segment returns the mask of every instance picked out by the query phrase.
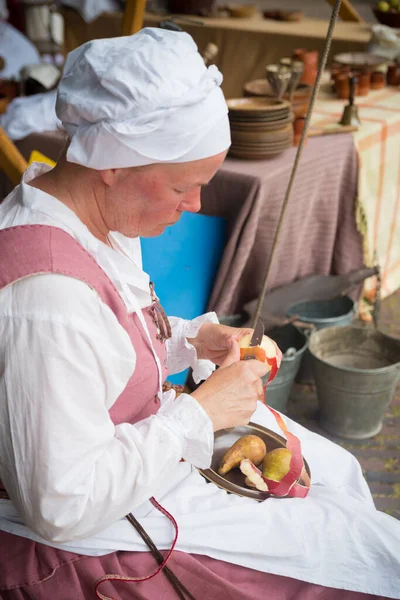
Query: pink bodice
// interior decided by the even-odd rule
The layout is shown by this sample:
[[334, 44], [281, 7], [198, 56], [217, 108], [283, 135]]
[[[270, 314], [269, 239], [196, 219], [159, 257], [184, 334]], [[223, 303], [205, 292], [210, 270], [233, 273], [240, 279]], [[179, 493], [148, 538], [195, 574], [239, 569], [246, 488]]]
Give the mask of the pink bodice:
[[[123, 301], [112, 281], [94, 259], [71, 235], [56, 227], [41, 225], [23, 225], [0, 230], [0, 289], [30, 275], [50, 273], [62, 274], [82, 280], [97, 292], [102, 300], [113, 312], [121, 325], [127, 332], [134, 346], [137, 360], [135, 369], [125, 388], [109, 411], [112, 421], [116, 424], [123, 422], [135, 423], [157, 412], [159, 405], [158, 393], [159, 387], [157, 365], [149, 341], [137, 314], [129, 314]], [[157, 330], [149, 308], [143, 310], [144, 315], [154, 348], [161, 362], [164, 382], [167, 375], [165, 343], [157, 339]]]

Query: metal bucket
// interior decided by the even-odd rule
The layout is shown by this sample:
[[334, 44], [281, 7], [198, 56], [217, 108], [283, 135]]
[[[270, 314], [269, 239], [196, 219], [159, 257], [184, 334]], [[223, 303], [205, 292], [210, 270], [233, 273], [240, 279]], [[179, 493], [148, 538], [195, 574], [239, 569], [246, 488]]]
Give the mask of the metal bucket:
[[[308, 337], [293, 325], [289, 324], [268, 331], [267, 335], [273, 339], [278, 345], [282, 352], [283, 356], [280, 368], [275, 378], [271, 383], [266, 390], [266, 402], [272, 407], [284, 413], [285, 413], [290, 392], [304, 353], [308, 345]], [[269, 377], [265, 376], [263, 379], [264, 386]]]
[[329, 432], [346, 439], [366, 439], [378, 434], [382, 427], [384, 415], [392, 399], [397, 384], [400, 379], [400, 342], [375, 330], [352, 326], [336, 328], [329, 328], [313, 332], [310, 337], [309, 348], [316, 385], [321, 425]]
[[[309, 323], [311, 328], [319, 330], [330, 327], [338, 327], [350, 325], [354, 317], [355, 311], [355, 303], [349, 296], [340, 296], [333, 299], [298, 303], [290, 307], [288, 311], [288, 316], [292, 317], [297, 316], [298, 320], [305, 323]], [[309, 382], [313, 380], [312, 366], [309, 351], [307, 350], [303, 357], [296, 379], [298, 382]]]

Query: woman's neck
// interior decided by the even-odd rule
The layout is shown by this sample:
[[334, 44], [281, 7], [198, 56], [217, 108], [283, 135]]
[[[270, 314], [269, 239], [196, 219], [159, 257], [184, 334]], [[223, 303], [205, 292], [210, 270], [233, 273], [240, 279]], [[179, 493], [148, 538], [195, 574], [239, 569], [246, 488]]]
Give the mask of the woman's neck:
[[104, 210], [104, 189], [101, 181], [94, 172], [74, 164], [64, 163], [30, 181], [28, 184], [54, 197], [72, 210], [96, 238], [106, 245], [111, 246], [108, 238], [109, 230], [103, 218]]

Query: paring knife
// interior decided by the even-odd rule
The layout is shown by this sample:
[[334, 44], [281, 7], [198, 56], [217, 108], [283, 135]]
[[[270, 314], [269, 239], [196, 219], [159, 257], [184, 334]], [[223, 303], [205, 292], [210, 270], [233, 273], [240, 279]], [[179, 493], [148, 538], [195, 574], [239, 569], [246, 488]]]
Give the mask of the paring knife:
[[[260, 346], [263, 338], [264, 332], [264, 325], [262, 321], [258, 317], [254, 331], [249, 344], [249, 348], [253, 347]], [[252, 354], [248, 350], [242, 360], [246, 360], [257, 359], [256, 354]]]
[[264, 325], [260, 318], [258, 318], [252, 337], [250, 341], [250, 346], [257, 346], [261, 345], [264, 333]]

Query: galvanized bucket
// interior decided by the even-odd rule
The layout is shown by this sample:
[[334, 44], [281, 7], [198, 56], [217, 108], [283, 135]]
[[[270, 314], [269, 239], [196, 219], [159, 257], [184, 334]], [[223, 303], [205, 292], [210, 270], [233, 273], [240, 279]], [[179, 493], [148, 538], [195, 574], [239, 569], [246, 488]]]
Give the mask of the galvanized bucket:
[[[290, 392], [304, 353], [308, 345], [308, 336], [291, 324], [282, 327], [278, 327], [268, 331], [267, 335], [273, 339], [278, 345], [283, 354], [281, 366], [275, 378], [271, 383], [266, 390], [266, 403], [280, 411], [285, 413]], [[267, 382], [268, 376], [262, 379], [264, 384]]]
[[[288, 311], [288, 316], [293, 317], [295, 316], [304, 323], [310, 323], [310, 328], [319, 330], [330, 327], [338, 327], [350, 325], [354, 317], [355, 311], [355, 304], [351, 298], [347, 296], [340, 296], [329, 300], [311, 301], [299, 303], [290, 307]], [[313, 379], [313, 375], [309, 350], [304, 355], [297, 375], [296, 380], [300, 382], [311, 382]]]
[[353, 326], [329, 328], [313, 332], [310, 337], [309, 348], [316, 385], [321, 425], [329, 432], [346, 439], [366, 439], [378, 434], [382, 427], [384, 415], [392, 399], [396, 386], [400, 379], [400, 342], [375, 330]]

